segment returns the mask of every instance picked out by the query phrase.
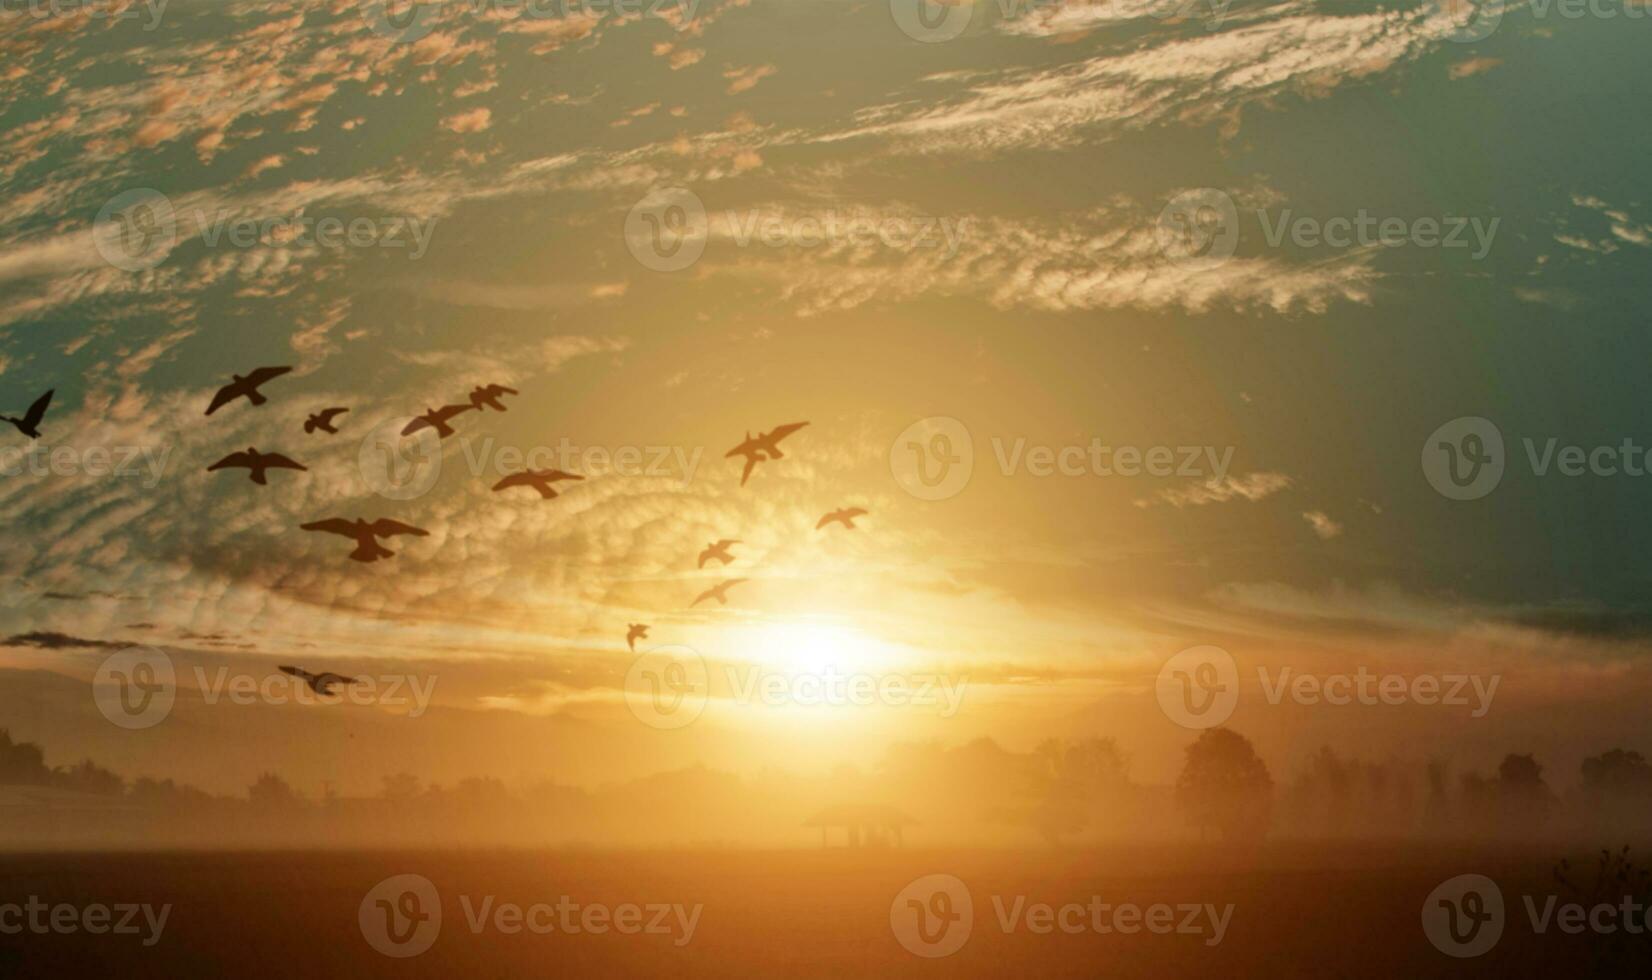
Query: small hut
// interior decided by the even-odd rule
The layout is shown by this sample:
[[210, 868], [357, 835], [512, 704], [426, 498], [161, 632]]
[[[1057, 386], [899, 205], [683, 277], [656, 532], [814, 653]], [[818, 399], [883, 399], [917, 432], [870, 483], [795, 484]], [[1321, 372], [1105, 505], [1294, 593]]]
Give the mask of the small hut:
[[837, 805], [825, 808], [804, 822], [804, 826], [820, 828], [822, 848], [831, 846], [829, 834], [833, 829], [843, 829], [845, 837], [845, 846], [851, 848], [874, 847], [900, 847], [903, 842], [903, 828], [918, 822], [892, 806], [882, 805]]

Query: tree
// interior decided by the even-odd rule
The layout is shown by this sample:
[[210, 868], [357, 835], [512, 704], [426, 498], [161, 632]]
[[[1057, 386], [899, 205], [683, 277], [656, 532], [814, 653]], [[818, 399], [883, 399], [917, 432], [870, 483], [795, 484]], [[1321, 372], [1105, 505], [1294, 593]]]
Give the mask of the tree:
[[1212, 828], [1224, 839], [1259, 838], [1265, 834], [1271, 818], [1273, 780], [1250, 741], [1240, 734], [1224, 728], [1204, 730], [1186, 752], [1186, 760], [1175, 789], [1176, 802], [1199, 828], [1202, 836]]
[[249, 789], [249, 799], [255, 808], [265, 810], [276, 810], [294, 807], [301, 800], [288, 783], [275, 773], [265, 772], [259, 778]]

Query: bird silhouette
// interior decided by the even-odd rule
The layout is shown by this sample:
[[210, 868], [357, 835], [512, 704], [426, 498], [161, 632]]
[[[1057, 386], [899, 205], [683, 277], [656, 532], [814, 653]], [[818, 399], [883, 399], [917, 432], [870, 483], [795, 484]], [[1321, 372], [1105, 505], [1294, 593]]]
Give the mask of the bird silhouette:
[[250, 470], [250, 480], [256, 484], [267, 485], [266, 471], [271, 468], [282, 468], [306, 471], [306, 467], [286, 456], [276, 453], [262, 453], [254, 448], [249, 447], [246, 451], [233, 453], [207, 468], [209, 472], [230, 468], [245, 468]]
[[445, 438], [453, 434], [454, 430], [446, 423], [454, 417], [464, 412], [476, 410], [474, 405], [446, 405], [439, 409], [432, 408], [422, 415], [415, 417], [402, 431], [402, 436], [411, 435], [425, 428], [434, 428], [440, 438]]
[[21, 432], [32, 439], [37, 439], [41, 436], [38, 427], [55, 392], [54, 388], [38, 398], [29, 408], [21, 419], [7, 416], [0, 416], [0, 420], [13, 424]]
[[332, 423], [337, 416], [348, 412], [349, 408], [332, 407], [310, 415], [304, 423], [304, 431], [309, 435], [319, 430], [331, 434], [337, 434], [338, 430]]
[[744, 455], [745, 461], [741, 484], [743, 486], [759, 462], [783, 458], [783, 454], [778, 446], [779, 441], [809, 424], [808, 422], [784, 424], [754, 438], [748, 430], [745, 440], [725, 454], [725, 458]]
[[735, 578], [726, 580], [700, 594], [691, 604], [691, 608], [698, 605], [702, 601], [709, 598], [716, 598], [721, 604], [726, 606], [728, 601], [726, 593], [729, 588], [748, 579], [742, 578]]
[[721, 539], [711, 543], [698, 555], [698, 567], [703, 569], [708, 560], [718, 559], [725, 565], [733, 562], [734, 558], [728, 549], [732, 544], [739, 543], [739, 539]]
[[820, 519], [816, 526], [817, 530], [824, 528], [827, 524], [835, 522], [840, 523], [847, 529], [855, 529], [856, 525], [853, 523], [853, 519], [868, 513], [864, 508], [852, 507], [829, 512]]
[[646, 638], [648, 633], [649, 626], [645, 624], [628, 624], [627, 642], [631, 651], [635, 653], [635, 641], [640, 638]]
[[492, 490], [496, 492], [520, 486], [530, 486], [536, 489], [544, 500], [558, 497], [558, 493], [551, 484], [563, 480], [585, 480], [582, 476], [555, 469], [546, 470], [529, 470], [507, 476], [493, 486]]
[[300, 679], [317, 695], [325, 697], [334, 694], [333, 687], [340, 684], [348, 687], [363, 682], [359, 679], [330, 672], [316, 674], [294, 666], [279, 666], [278, 669], [282, 672]]
[[244, 396], [255, 406], [266, 404], [267, 399], [258, 390], [262, 385], [275, 378], [293, 371], [290, 366], [258, 368], [245, 376], [233, 375], [231, 383], [220, 388], [215, 395], [205, 414], [209, 416], [228, 403]]
[[355, 539], [358, 547], [348, 556], [355, 561], [370, 562], [393, 556], [393, 552], [379, 544], [376, 539], [398, 535], [428, 536], [427, 531], [390, 519], [380, 519], [371, 522], [359, 518], [354, 520], [335, 518], [299, 525], [305, 530], [332, 533]]
[[498, 400], [503, 394], [516, 395], [520, 393], [514, 389], [499, 384], [491, 384], [477, 387], [469, 395], [471, 405], [481, 411], [485, 406], [494, 410], [503, 412], [507, 408]]

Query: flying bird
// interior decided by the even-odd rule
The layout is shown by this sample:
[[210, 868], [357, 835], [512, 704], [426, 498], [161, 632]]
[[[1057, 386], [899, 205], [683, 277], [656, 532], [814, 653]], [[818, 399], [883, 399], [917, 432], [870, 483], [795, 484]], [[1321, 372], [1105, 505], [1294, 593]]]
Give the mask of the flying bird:
[[484, 406], [502, 412], [506, 410], [504, 405], [498, 400], [504, 394], [515, 395], [520, 393], [516, 390], [499, 384], [491, 384], [477, 387], [469, 395], [471, 405], [481, 411]]
[[649, 626], [645, 624], [628, 624], [627, 642], [631, 651], [635, 653], [635, 641], [640, 638], [646, 638], [648, 633]]
[[829, 513], [822, 517], [816, 526], [817, 530], [824, 528], [827, 524], [835, 522], [841, 523], [846, 529], [855, 529], [856, 525], [853, 523], [853, 519], [868, 513], [865, 509], [854, 507], [837, 510]]
[[304, 431], [309, 435], [319, 430], [331, 434], [337, 434], [338, 430], [332, 423], [336, 417], [349, 411], [348, 408], [334, 407], [325, 409], [309, 416], [304, 424]]
[[429, 409], [423, 415], [417, 416], [401, 431], [403, 436], [411, 435], [425, 428], [434, 428], [441, 439], [451, 435], [455, 432], [447, 423], [458, 414], [477, 409], [472, 405], [446, 405], [439, 409]]
[[300, 679], [317, 695], [327, 697], [335, 693], [332, 689], [335, 685], [342, 684], [347, 687], [363, 682], [359, 679], [328, 672], [315, 674], [294, 666], [279, 666], [278, 669], [282, 672]]
[[398, 535], [427, 536], [427, 531], [390, 519], [380, 519], [370, 522], [360, 518], [353, 520], [335, 518], [299, 525], [305, 530], [333, 533], [354, 539], [358, 543], [356, 548], [348, 557], [359, 562], [372, 562], [392, 556], [393, 552], [379, 544], [376, 539]]
[[38, 398], [29, 408], [23, 417], [17, 418], [6, 416], [0, 416], [0, 420], [11, 423], [25, 435], [37, 440], [40, 436], [38, 427], [55, 392], [54, 388]]
[[254, 448], [249, 447], [246, 451], [233, 453], [207, 468], [209, 472], [230, 468], [245, 468], [250, 470], [250, 480], [256, 484], [267, 485], [266, 471], [271, 468], [281, 468], [307, 471], [306, 467], [288, 457], [278, 453], [262, 453]]
[[691, 607], [696, 606], [702, 601], [709, 598], [716, 598], [721, 604], [726, 606], [728, 601], [726, 593], [729, 588], [748, 579], [742, 578], [735, 578], [726, 580], [702, 593], [691, 603]]
[[734, 562], [734, 556], [730, 553], [729, 548], [732, 544], [739, 543], [739, 539], [721, 539], [708, 545], [698, 556], [698, 567], [703, 569], [708, 560], [718, 559], [725, 565]]
[[491, 488], [496, 492], [519, 486], [530, 486], [536, 489], [544, 500], [558, 497], [558, 493], [551, 484], [563, 480], [584, 480], [582, 476], [555, 469], [529, 470], [507, 476]]
[[759, 462], [783, 458], [783, 454], [778, 446], [779, 441], [809, 424], [808, 422], [784, 424], [756, 437], [747, 432], [745, 440], [725, 454], [725, 458], [744, 456], [746, 460], [742, 476], [741, 485], [743, 486]]
[[233, 375], [232, 383], [219, 388], [205, 414], [209, 416], [228, 403], [244, 396], [255, 406], [264, 405], [267, 400], [258, 390], [260, 386], [275, 378], [293, 371], [290, 366], [258, 368], [245, 376]]

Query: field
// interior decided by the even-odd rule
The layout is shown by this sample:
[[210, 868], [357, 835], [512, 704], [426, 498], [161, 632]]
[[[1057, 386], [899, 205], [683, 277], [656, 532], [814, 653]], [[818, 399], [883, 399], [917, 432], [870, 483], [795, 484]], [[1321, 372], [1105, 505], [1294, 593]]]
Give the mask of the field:
[[[158, 942], [145, 948], [145, 935], [0, 934], [0, 973], [9, 976], [312, 976], [802, 976], [1281, 977], [1502, 975], [1527, 976], [1614, 972], [1645, 947], [1610, 953], [1601, 937], [1534, 933], [1521, 895], [1574, 897], [1551, 882], [1552, 854], [1340, 846], [1268, 850], [1236, 862], [1188, 848], [945, 852], [910, 850], [615, 852], [577, 851], [34, 854], [0, 857], [1, 903], [24, 902], [31, 894], [48, 903], [173, 905]], [[1202, 934], [1101, 933], [1085, 928], [1034, 933], [1024, 917], [1006, 934], [993, 895], [1007, 908], [1076, 903], [1234, 907], [1219, 943], [1206, 925]], [[506, 932], [491, 915], [475, 933], [470, 924], [482, 906], [555, 904], [565, 895], [577, 904], [703, 906], [687, 943], [677, 918], [666, 934]], [[1477, 959], [1455, 960], [1431, 946], [1419, 922], [1424, 900], [1441, 881], [1466, 872], [1485, 873], [1498, 883], [1507, 904], [1506, 927], [1496, 947]], [[966, 882], [975, 910], [967, 941], [952, 955], [926, 959], [903, 949], [890, 923], [891, 902], [912, 880], [938, 872]], [[440, 893], [441, 925], [433, 943], [416, 957], [390, 958], [370, 946], [358, 914], [369, 891], [387, 877], [423, 874]]]

